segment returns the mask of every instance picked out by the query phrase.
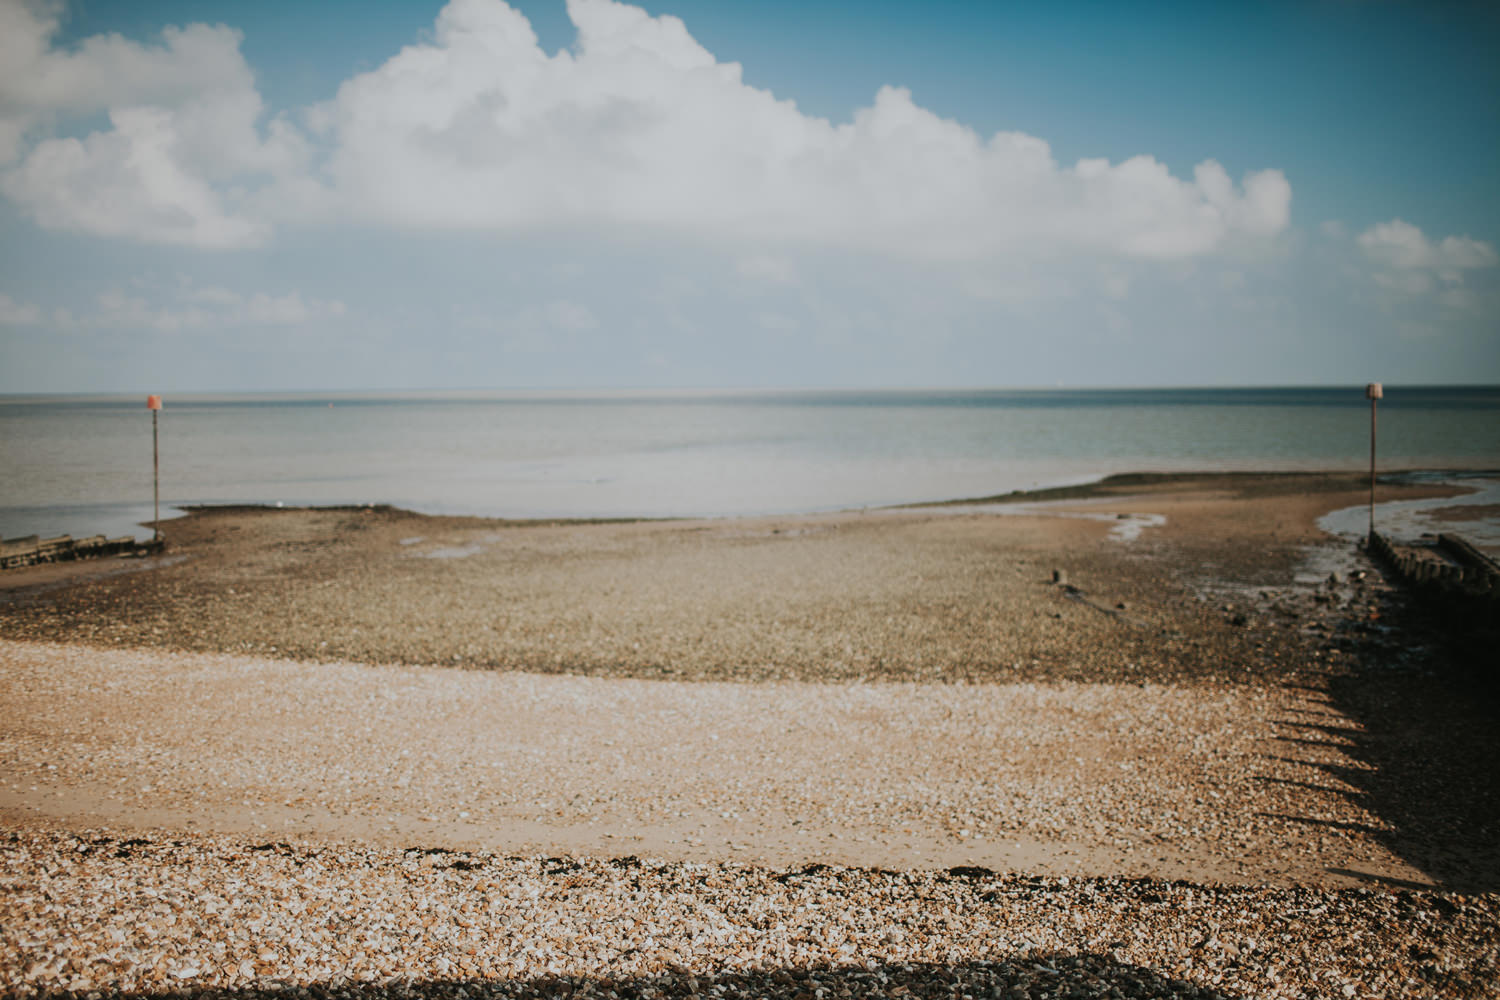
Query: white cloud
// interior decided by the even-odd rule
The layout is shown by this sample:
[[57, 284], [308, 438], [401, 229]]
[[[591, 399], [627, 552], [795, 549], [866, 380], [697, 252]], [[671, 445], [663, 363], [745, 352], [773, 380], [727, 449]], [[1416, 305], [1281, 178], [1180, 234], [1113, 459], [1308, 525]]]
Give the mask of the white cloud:
[[1464, 236], [1449, 236], [1436, 243], [1429, 240], [1419, 228], [1396, 218], [1389, 222], [1377, 224], [1357, 237], [1358, 244], [1372, 259], [1385, 266], [1399, 270], [1422, 270], [1434, 272], [1451, 282], [1460, 271], [1492, 267], [1500, 262], [1500, 256], [1490, 244]]
[[343, 317], [348, 310], [342, 301], [305, 298], [298, 290], [276, 295], [261, 292], [245, 295], [216, 286], [197, 286], [185, 278], [179, 278], [179, 285], [168, 293], [130, 294], [116, 288], [99, 295], [97, 311], [76, 320], [76, 324], [102, 328], [143, 329], [169, 333], [190, 330], [237, 328], [296, 327]]
[[[1277, 169], [1248, 174], [1238, 186], [1217, 162], [1207, 161], [1182, 180], [1150, 156], [1059, 165], [1045, 141], [1017, 132], [986, 137], [918, 106], [906, 90], [886, 86], [846, 124], [806, 116], [794, 104], [743, 83], [739, 65], [720, 62], [693, 39], [681, 21], [608, 0], [568, 0], [578, 39], [573, 50], [546, 55], [525, 17], [499, 0], [453, 0], [438, 16], [430, 43], [407, 47], [378, 68], [345, 81], [334, 98], [305, 115], [313, 141], [280, 118], [258, 131], [262, 108], [233, 30], [196, 26], [166, 31], [161, 46], [146, 47], [114, 37], [88, 39], [72, 53], [49, 48], [56, 21], [27, 14], [16, 0], [0, 0], [21, 30], [6, 82], [35, 74], [37, 81], [17, 85], [4, 120], [23, 132], [52, 112], [107, 106], [112, 128], [86, 137], [42, 140], [0, 184], [44, 226], [151, 242], [228, 248], [264, 242], [275, 224], [336, 219], [419, 229], [535, 230], [544, 228], [625, 227], [719, 240], [825, 245], [948, 260], [1012, 253], [1073, 253], [1172, 259], [1212, 252], [1237, 236], [1273, 235], [1288, 224], [1291, 188]], [[105, 84], [114, 76], [124, 81], [115, 96]]]
[[183, 28], [164, 28], [160, 46], [145, 46], [112, 34], [88, 37], [70, 51], [53, 48], [52, 41], [59, 28], [60, 4], [22, 0], [0, 0], [0, 165], [16, 158], [23, 135], [52, 116], [89, 114], [121, 107], [176, 104], [206, 92], [247, 90], [252, 87], [251, 73], [238, 52], [240, 34], [232, 29], [198, 24]]
[[347, 311], [345, 305], [341, 301], [304, 300], [299, 292], [294, 292], [277, 296], [260, 293], [251, 296], [241, 311], [228, 313], [223, 316], [224, 323], [269, 326], [299, 326], [318, 319], [343, 317]]
[[70, 138], [45, 141], [29, 154], [21, 166], [0, 177], [0, 189], [27, 208], [41, 226], [150, 243], [184, 244], [213, 248], [248, 246], [263, 242], [270, 233], [267, 225], [226, 212], [222, 197], [201, 174], [192, 170], [179, 155], [182, 138], [173, 114], [158, 108], [135, 108], [110, 112], [112, 131], [92, 134], [82, 141]]
[[1374, 268], [1367, 276], [1386, 293], [1381, 305], [1388, 309], [1398, 309], [1404, 305], [1429, 303], [1446, 313], [1479, 316], [1494, 310], [1496, 303], [1493, 280], [1478, 283], [1489, 287], [1481, 292], [1468, 287], [1470, 274], [1500, 266], [1500, 256], [1491, 244], [1465, 236], [1449, 236], [1439, 240], [1429, 239], [1420, 228], [1398, 218], [1371, 227], [1357, 237], [1356, 242]]
[[225, 307], [234, 307], [243, 302], [243, 296], [239, 293], [217, 286], [196, 286], [187, 275], [178, 275], [179, 286], [178, 299], [182, 301], [208, 304]]
[[84, 324], [102, 327], [152, 330], [160, 332], [176, 332], [186, 328], [203, 327], [210, 325], [212, 313], [198, 306], [175, 309], [154, 305], [145, 298], [114, 289], [101, 294], [98, 298], [98, 312], [84, 321]]
[[40, 308], [34, 304], [25, 304], [16, 302], [8, 294], [0, 293], [0, 326], [22, 326], [35, 325], [40, 322], [42, 313]]
[[45, 123], [65, 122], [68, 117], [107, 111], [111, 128], [80, 137], [47, 138], [36, 143], [0, 177], [0, 188], [45, 227], [145, 242], [218, 248], [257, 245], [270, 237], [270, 225], [235, 204], [247, 178], [263, 185], [279, 178], [291, 186], [307, 161], [306, 142], [283, 120], [272, 120], [263, 139], [256, 125], [263, 111], [250, 69], [239, 52], [240, 33], [227, 28], [201, 25], [163, 30], [161, 46], [145, 46], [114, 35], [87, 38], [72, 52], [50, 48], [58, 23], [20, 0], [0, 2], [0, 146], [0, 165], [16, 160], [26, 145], [22, 138]]
[[455, 0], [439, 16], [432, 44], [408, 47], [377, 70], [350, 79], [319, 115], [337, 146], [329, 164], [334, 197], [347, 215], [418, 228], [522, 229], [577, 224], [643, 226], [721, 237], [822, 243], [952, 259], [1015, 250], [1083, 248], [1130, 256], [1172, 258], [1211, 251], [1234, 233], [1271, 234], [1287, 225], [1291, 189], [1278, 170], [1249, 174], [1238, 188], [1216, 162], [1201, 164], [1190, 182], [1176, 178], [1152, 157], [1058, 165], [1044, 141], [1014, 132], [985, 137], [916, 105], [907, 90], [885, 87], [845, 125], [803, 115], [793, 103], [744, 84], [738, 64], [718, 62], [690, 36], [681, 21], [605, 0], [569, 0], [568, 11], [579, 32], [575, 50], [547, 56], [522, 15], [495, 0]]

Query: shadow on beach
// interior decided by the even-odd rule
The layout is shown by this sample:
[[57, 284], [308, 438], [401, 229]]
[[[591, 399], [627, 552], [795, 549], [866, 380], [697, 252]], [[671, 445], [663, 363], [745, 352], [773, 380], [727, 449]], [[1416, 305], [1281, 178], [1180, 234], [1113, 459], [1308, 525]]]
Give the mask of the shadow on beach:
[[[548, 977], [504, 980], [472, 979], [417, 980], [378, 984], [315, 984], [294, 988], [279, 983], [241, 988], [193, 991], [191, 995], [219, 1000], [291, 994], [333, 1000], [376, 1000], [388, 997], [642, 998], [737, 997], [772, 998], [893, 996], [907, 998], [969, 996], [1020, 998], [1101, 996], [1135, 998], [1193, 997], [1202, 1000], [1231, 1000], [1243, 996], [1160, 975], [1144, 967], [1119, 962], [1104, 954], [1042, 954], [950, 965], [911, 963], [761, 970], [694, 975], [687, 973], [623, 977]], [[123, 998], [154, 998], [186, 995], [176, 991], [119, 994]], [[54, 998], [83, 995], [54, 992]]]
[[[1386, 591], [1368, 618], [1349, 620], [1332, 644], [1353, 656], [1354, 670], [1322, 673], [1297, 690], [1307, 708], [1294, 723], [1304, 734], [1303, 738], [1280, 737], [1289, 748], [1304, 744], [1337, 748], [1355, 762], [1352, 766], [1302, 762], [1322, 776], [1309, 778], [1308, 786], [1333, 791], [1326, 782], [1340, 782], [1356, 790], [1339, 792], [1382, 822], [1365, 830], [1444, 889], [1469, 893], [1500, 891], [1500, 714], [1500, 682], [1493, 659], [1500, 640], [1493, 607], [1418, 593], [1398, 585]], [[1329, 871], [1396, 888], [1412, 887], [1408, 883], [1350, 869]], [[1332, 708], [1345, 718], [1338, 724], [1323, 724], [1318, 719]], [[1313, 817], [1294, 817], [1312, 830], [1326, 822]]]

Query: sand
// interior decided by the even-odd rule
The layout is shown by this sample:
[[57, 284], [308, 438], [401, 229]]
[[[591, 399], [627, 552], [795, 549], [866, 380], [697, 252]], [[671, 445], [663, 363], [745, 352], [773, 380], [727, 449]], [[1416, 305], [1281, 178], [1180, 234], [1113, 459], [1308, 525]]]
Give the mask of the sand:
[[[1471, 764], [1496, 759], [1490, 699], [1464, 670], [1466, 649], [1347, 545], [1320, 536], [1317, 515], [1365, 499], [1355, 477], [1217, 476], [1132, 481], [1046, 501], [723, 521], [554, 524], [427, 518], [387, 509], [208, 511], [166, 526], [168, 555], [135, 563], [19, 571], [0, 578], [0, 824], [11, 831], [5, 927], [30, 927], [0, 962], [0, 984], [16, 989], [376, 984], [406, 968], [421, 989], [559, 992], [506, 934], [480, 935], [491, 964], [460, 975], [458, 938], [433, 952], [402, 931], [396, 950], [331, 967], [315, 933], [290, 951], [230, 959], [234, 929], [181, 893], [162, 915], [199, 926], [218, 952], [160, 950], [149, 922], [131, 928], [129, 970], [66, 956], [67, 931], [36, 909], [40, 884], [76, 918], [123, 902], [188, 857], [206, 888], [228, 900], [257, 856], [272, 879], [255, 904], [311, 935], [322, 918], [296, 916], [311, 897], [395, 878], [422, 858], [465, 857], [515, 891], [552, 891], [556, 857], [589, 872], [622, 858], [651, 893], [697, 872], [727, 879], [727, 925], [680, 913], [632, 952], [605, 933], [597, 962], [623, 976], [623, 996], [679, 989], [669, 956], [718, 926], [727, 937], [679, 967], [730, 994], [800, 996], [808, 968], [830, 967], [860, 994], [933, 990], [948, 976], [1029, 994], [1139, 981], [1122, 995], [1170, 995], [1196, 988], [1276, 995], [1484, 995], [1495, 965], [1500, 797], [1494, 775]], [[852, 916], [854, 951], [829, 950], [825, 920], [748, 951], [766, 885], [812, 866], [832, 866], [825, 888]], [[1253, 889], [1233, 952], [1184, 942], [1153, 900], [1175, 893], [1163, 882]], [[981, 912], [932, 911], [921, 894], [889, 907], [887, 878], [932, 879], [954, 870], [987, 880], [1006, 902], [1008, 944], [985, 947]], [[1403, 942], [1409, 952], [1386, 978], [1360, 977], [1351, 954], [1397, 946], [1385, 915], [1440, 899], [1474, 918]], [[618, 900], [599, 912], [586, 900], [535, 929], [570, 975], [596, 976], [579, 928], [630, 910]], [[1310, 965], [1243, 943], [1286, 919], [1282, 939], [1337, 945]], [[1086, 885], [1076, 934], [1062, 935], [1027, 907]], [[927, 928], [915, 951], [883, 936], [913, 922]], [[1135, 945], [1105, 937], [1105, 910], [1135, 929]], [[933, 962], [884, 985], [848, 976]], [[284, 888], [276, 856], [317, 870]], [[101, 915], [97, 954], [121, 947]], [[732, 978], [752, 951], [760, 973]], [[313, 863], [333, 850], [349, 865]]]
[[1039, 873], [1128, 875], [1286, 885], [1433, 884], [1382, 843], [1383, 821], [1359, 805], [1353, 782], [1308, 783], [1309, 774], [1361, 765], [1342, 743], [1289, 744], [1356, 723], [1306, 692], [1255, 686], [1206, 690], [1164, 685], [1046, 684], [970, 685], [666, 682], [339, 664], [300, 664], [237, 656], [106, 651], [83, 657], [66, 645], [0, 644], [11, 720], [0, 732], [0, 757], [11, 780], [0, 791], [0, 816], [133, 828], [162, 826], [265, 837], [310, 837], [524, 853], [638, 854], [696, 862], [723, 859], [780, 866], [822, 863], [898, 868], [970, 865]]

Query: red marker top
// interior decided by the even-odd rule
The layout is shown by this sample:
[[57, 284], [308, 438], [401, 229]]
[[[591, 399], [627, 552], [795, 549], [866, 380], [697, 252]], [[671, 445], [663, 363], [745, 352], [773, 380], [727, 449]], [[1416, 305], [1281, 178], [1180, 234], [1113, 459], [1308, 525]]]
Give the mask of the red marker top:
[[148, 410], [162, 410], [162, 400], [160, 395], [148, 395], [147, 404]]

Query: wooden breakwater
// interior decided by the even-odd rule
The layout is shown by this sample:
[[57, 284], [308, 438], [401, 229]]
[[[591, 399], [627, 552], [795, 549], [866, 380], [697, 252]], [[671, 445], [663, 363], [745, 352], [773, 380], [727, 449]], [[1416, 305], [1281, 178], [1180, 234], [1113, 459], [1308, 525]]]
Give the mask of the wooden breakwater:
[[1369, 550], [1393, 568], [1402, 579], [1422, 589], [1500, 601], [1500, 565], [1459, 535], [1439, 534], [1432, 543], [1414, 544], [1398, 544], [1376, 531], [1369, 538]]
[[129, 535], [112, 539], [99, 535], [76, 539], [69, 535], [44, 538], [33, 535], [0, 541], [0, 570], [50, 563], [113, 556], [143, 556], [160, 552], [165, 544], [161, 539], [139, 542]]

